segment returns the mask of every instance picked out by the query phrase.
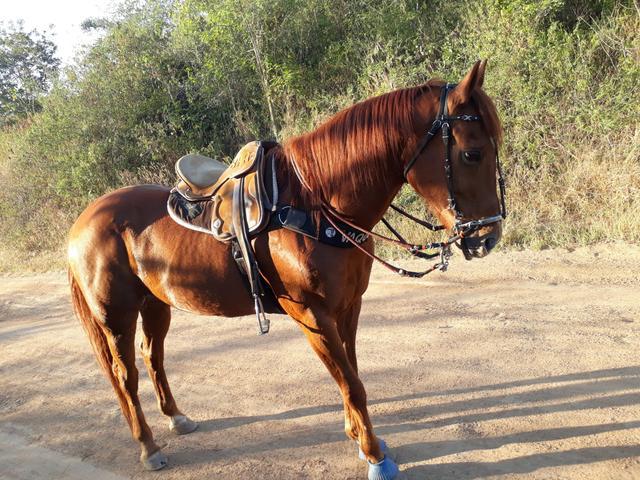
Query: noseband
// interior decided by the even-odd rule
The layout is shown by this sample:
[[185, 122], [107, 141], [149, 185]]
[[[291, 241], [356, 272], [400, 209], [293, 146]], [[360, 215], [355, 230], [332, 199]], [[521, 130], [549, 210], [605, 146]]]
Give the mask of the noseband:
[[[407, 181], [407, 175], [431, 140], [432, 140], [441, 129], [445, 153], [444, 165], [448, 191], [448, 206], [454, 213], [456, 222], [452, 230], [454, 234], [443, 242], [434, 242], [426, 244], [413, 244], [406, 241], [396, 229], [383, 217], [382, 222], [397, 239], [390, 238], [358, 226], [342, 216], [327, 202], [323, 200], [321, 210], [324, 216], [332, 226], [359, 250], [401, 276], [419, 278], [435, 270], [446, 271], [451, 255], [451, 245], [487, 225], [499, 222], [507, 216], [505, 197], [505, 184], [499, 159], [497, 146], [492, 138], [496, 153], [497, 178], [500, 194], [500, 210], [498, 214], [464, 222], [464, 216], [457, 203], [454, 194], [450, 137], [453, 121], [481, 121], [481, 116], [465, 114], [454, 116], [448, 115], [447, 100], [449, 92], [457, 86], [449, 83], [441, 88], [439, 112], [430, 129], [420, 141], [415, 153], [405, 167], [403, 172], [405, 181]], [[424, 271], [409, 271], [395, 266], [368, 251], [353, 239], [337, 224], [336, 219], [358, 231], [406, 249], [411, 255], [425, 259], [440, 257], [440, 261]], [[391, 208], [412, 221], [432, 231], [445, 230], [444, 225], [435, 225], [415, 217], [392, 203]], [[293, 158], [294, 170], [302, 185], [309, 188], [300, 173]], [[435, 250], [437, 253], [425, 253], [425, 250]]]
[[507, 214], [505, 198], [505, 184], [499, 159], [497, 147], [492, 139], [496, 153], [497, 178], [500, 194], [500, 214], [463, 222], [464, 216], [455, 198], [453, 183], [453, 169], [451, 159], [451, 147], [450, 138], [453, 121], [462, 121], [466, 122], [481, 121], [481, 116], [465, 114], [455, 116], [448, 116], [447, 99], [449, 92], [455, 88], [456, 84], [447, 83], [441, 90], [439, 112], [430, 129], [421, 140], [417, 149], [412, 157], [405, 167], [403, 173], [405, 181], [409, 172], [430, 142], [441, 129], [442, 139], [445, 149], [444, 167], [448, 191], [448, 207], [455, 214], [456, 222], [453, 228], [454, 233], [459, 233], [463, 236], [468, 235], [484, 226], [495, 223], [506, 218]]

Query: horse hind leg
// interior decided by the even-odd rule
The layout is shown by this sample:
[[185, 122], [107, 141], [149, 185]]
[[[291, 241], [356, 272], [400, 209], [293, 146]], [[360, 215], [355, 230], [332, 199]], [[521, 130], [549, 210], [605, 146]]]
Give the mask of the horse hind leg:
[[170, 325], [171, 315], [170, 306], [149, 295], [144, 300], [140, 310], [142, 318], [143, 338], [140, 345], [141, 352], [156, 393], [159, 408], [163, 414], [170, 418], [170, 429], [174, 432], [181, 435], [190, 433], [197, 429], [198, 424], [190, 419], [179, 410], [171, 391], [164, 368], [164, 341]]
[[138, 396], [138, 371], [135, 365], [135, 333], [138, 308], [116, 308], [105, 305], [101, 306], [104, 313], [99, 319], [91, 310], [75, 278], [70, 274], [72, 298], [74, 309], [89, 337], [98, 361], [114, 389], [124, 416], [131, 430], [133, 438], [139, 442], [141, 449], [140, 459], [146, 470], [157, 470], [167, 466], [167, 459], [155, 442], [151, 431], [145, 419]]

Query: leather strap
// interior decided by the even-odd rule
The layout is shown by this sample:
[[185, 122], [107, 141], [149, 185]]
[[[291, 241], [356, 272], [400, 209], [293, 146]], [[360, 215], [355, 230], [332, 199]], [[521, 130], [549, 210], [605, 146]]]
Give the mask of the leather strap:
[[248, 277], [254, 302], [254, 306], [259, 328], [259, 336], [269, 332], [270, 323], [265, 314], [261, 298], [263, 294], [259, 280], [259, 272], [257, 263], [250, 243], [244, 201], [244, 184], [245, 178], [241, 177], [234, 187], [233, 194], [233, 226], [241, 253], [244, 260], [245, 271]]

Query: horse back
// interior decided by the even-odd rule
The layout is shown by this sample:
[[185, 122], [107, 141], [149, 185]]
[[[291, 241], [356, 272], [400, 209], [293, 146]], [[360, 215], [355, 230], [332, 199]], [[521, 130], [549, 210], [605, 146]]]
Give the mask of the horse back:
[[189, 230], [175, 223], [167, 214], [166, 207], [169, 189], [159, 185], [140, 185], [120, 189], [100, 197], [87, 207], [70, 230], [68, 249], [70, 269], [87, 295], [93, 293], [103, 301], [117, 301], [116, 297], [122, 292], [140, 297], [151, 294], [162, 301], [177, 308], [206, 315], [240, 316], [251, 313], [252, 307], [243, 279], [231, 256], [230, 245], [217, 241], [211, 236]]

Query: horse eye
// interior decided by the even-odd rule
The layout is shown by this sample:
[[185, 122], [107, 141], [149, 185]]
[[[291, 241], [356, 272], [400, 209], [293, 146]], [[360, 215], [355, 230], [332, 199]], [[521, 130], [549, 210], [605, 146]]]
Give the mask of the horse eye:
[[462, 155], [464, 162], [471, 165], [479, 163], [481, 159], [481, 152], [479, 151], [463, 151]]

